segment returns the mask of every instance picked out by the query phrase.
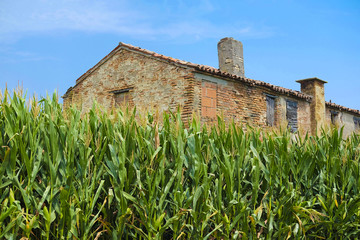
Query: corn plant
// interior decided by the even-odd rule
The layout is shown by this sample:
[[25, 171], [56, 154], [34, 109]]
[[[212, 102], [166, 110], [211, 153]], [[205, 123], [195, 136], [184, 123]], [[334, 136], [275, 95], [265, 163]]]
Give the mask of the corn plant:
[[195, 116], [191, 122], [182, 123], [180, 112], [163, 114], [160, 120], [152, 113], [141, 114], [135, 110], [124, 109], [105, 112], [96, 103], [86, 115], [75, 108], [63, 109], [56, 96], [26, 100], [22, 92], [9, 93], [6, 89], [0, 97], [0, 239], [261, 239], [355, 239], [360, 233], [360, 164], [360, 137], [355, 134], [344, 140], [342, 136], [342, 129], [325, 129], [320, 136], [293, 134], [286, 130], [266, 130], [226, 123], [219, 117], [217, 124], [211, 127], [203, 126]]

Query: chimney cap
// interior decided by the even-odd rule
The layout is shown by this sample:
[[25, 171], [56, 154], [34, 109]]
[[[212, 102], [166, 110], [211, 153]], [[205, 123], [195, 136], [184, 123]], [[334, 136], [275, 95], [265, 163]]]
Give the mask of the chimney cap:
[[323, 83], [327, 83], [327, 81], [325, 81], [316, 77], [312, 77], [314, 78], [309, 78], [297, 80], [296, 82], [301, 83], [313, 81], [317, 81]]
[[220, 40], [218, 43], [218, 45], [223, 42], [228, 41], [232, 41], [241, 43], [242, 46], [242, 42], [233, 38], [234, 37], [225, 37], [221, 39]]

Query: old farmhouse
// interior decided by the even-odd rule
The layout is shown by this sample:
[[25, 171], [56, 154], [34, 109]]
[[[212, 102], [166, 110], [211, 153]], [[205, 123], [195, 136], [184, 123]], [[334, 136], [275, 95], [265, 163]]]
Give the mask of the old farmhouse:
[[233, 120], [240, 123], [248, 123], [263, 127], [270, 126], [278, 126], [282, 124], [288, 124], [292, 131], [303, 130], [314, 134], [323, 126], [333, 124], [339, 126], [344, 126], [344, 134], [348, 135], [360, 127], [360, 111], [325, 101], [324, 92], [324, 84], [327, 82], [317, 78], [302, 79], [297, 81], [301, 86], [301, 92], [277, 86], [261, 81], [246, 78], [244, 74], [243, 50], [242, 43], [232, 38], [223, 38], [218, 44], [219, 69], [187, 62], [162, 55], [127, 44], [121, 43], [98, 63], [77, 79], [74, 87], [70, 87], [63, 97], [65, 106], [75, 103], [80, 104], [85, 111], [91, 107], [94, 99], [104, 107], [111, 107], [122, 104], [128, 104], [134, 106], [163, 111], [170, 109], [175, 110], [179, 104], [182, 108], [182, 118], [185, 120], [190, 118], [193, 112], [200, 114], [202, 122], [210, 122], [216, 119], [217, 114], [222, 114], [226, 120]]

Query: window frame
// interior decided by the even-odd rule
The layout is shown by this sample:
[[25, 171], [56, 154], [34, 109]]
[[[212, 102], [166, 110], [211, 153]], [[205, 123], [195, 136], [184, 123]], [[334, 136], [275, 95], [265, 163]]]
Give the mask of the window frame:
[[111, 91], [109, 92], [113, 94], [115, 106], [120, 106], [123, 104], [119, 103], [121, 101], [117, 101], [117, 97], [120, 97], [118, 96], [123, 95], [124, 101], [123, 99], [123, 103], [128, 104], [129, 104], [133, 101], [131, 100], [126, 100], [126, 98], [125, 94], [130, 94], [132, 92], [133, 88], [134, 87], [129, 87], [127, 88], [119, 89]]

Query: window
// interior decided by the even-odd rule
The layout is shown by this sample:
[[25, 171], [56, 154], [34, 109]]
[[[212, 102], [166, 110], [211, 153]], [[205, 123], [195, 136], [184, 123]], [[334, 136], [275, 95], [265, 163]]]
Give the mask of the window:
[[110, 92], [114, 94], [114, 98], [115, 106], [127, 105], [131, 105], [132, 104], [132, 100], [131, 91], [134, 88], [128, 88], [124, 89], [121, 89]]
[[266, 116], [266, 122], [268, 126], [274, 126], [275, 120], [275, 96], [273, 96], [266, 94], [266, 105], [267, 109]]
[[331, 117], [331, 124], [336, 125], [336, 124], [338, 120], [338, 118], [339, 112], [335, 111], [330, 110], [332, 111], [330, 111]]
[[356, 131], [357, 130], [359, 130], [360, 128], [360, 117], [354, 117], [353, 119], [354, 121]]
[[291, 132], [296, 132], [298, 128], [297, 115], [297, 102], [292, 101], [288, 100], [286, 102], [286, 118], [288, 122], [288, 127], [289, 127]]

